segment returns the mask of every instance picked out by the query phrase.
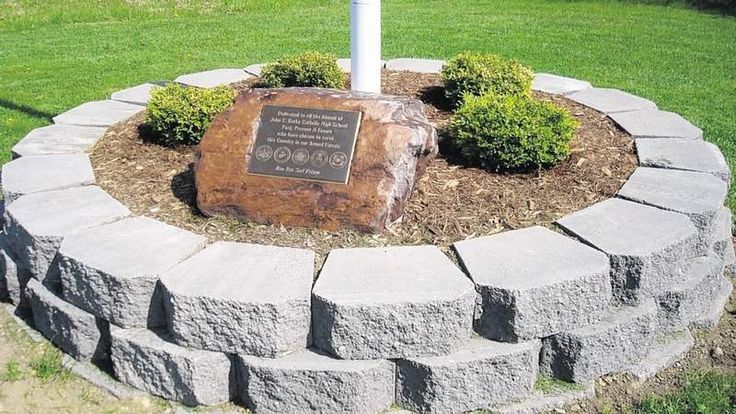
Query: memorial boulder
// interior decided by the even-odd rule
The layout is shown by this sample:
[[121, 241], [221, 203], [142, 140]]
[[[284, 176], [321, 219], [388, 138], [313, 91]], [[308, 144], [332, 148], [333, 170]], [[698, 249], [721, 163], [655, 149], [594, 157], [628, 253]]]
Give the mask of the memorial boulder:
[[215, 120], [198, 147], [195, 160], [195, 175], [198, 207], [206, 215], [222, 214], [260, 223], [322, 228], [330, 231], [350, 229], [380, 234], [384, 227], [400, 218], [416, 182], [438, 150], [437, 133], [425, 116], [422, 102], [410, 98], [312, 88], [289, 88], [285, 89], [248, 89], [237, 97], [234, 105]]

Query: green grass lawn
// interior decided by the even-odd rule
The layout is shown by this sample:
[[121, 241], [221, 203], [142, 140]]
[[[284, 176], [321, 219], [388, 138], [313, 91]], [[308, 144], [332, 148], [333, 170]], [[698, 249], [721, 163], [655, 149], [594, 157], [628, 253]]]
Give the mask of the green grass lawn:
[[[217, 1], [171, 0], [0, 0], [0, 162], [9, 160], [11, 146], [32, 129], [47, 124], [52, 116], [85, 101], [102, 99], [119, 89], [151, 80], [172, 79], [183, 73], [222, 67], [240, 67], [311, 49], [347, 56], [349, 51], [348, 1], [322, 0], [221, 0]], [[465, 50], [496, 53], [517, 59], [536, 70], [591, 80], [595, 85], [620, 88], [656, 101], [662, 109], [678, 112], [705, 130], [706, 139], [719, 144], [732, 166], [736, 166], [736, 19], [679, 7], [614, 1], [578, 1], [384, 0], [384, 54], [386, 58], [410, 56], [444, 58]], [[729, 205], [736, 208], [736, 198], [732, 192]]]

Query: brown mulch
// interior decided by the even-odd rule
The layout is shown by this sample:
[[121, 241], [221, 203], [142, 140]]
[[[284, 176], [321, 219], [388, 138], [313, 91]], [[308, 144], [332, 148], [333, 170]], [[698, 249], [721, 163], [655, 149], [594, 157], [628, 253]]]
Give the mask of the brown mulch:
[[[632, 140], [604, 115], [561, 97], [536, 94], [537, 99], [551, 100], [570, 111], [582, 124], [573, 142], [571, 157], [554, 168], [527, 174], [499, 174], [455, 164], [441, 153], [418, 182], [401, 221], [381, 235], [368, 235], [350, 231], [335, 232], [242, 222], [222, 217], [206, 218], [196, 208], [192, 164], [194, 147], [165, 148], [145, 141], [140, 131], [144, 120], [144, 114], [112, 127], [91, 154], [98, 184], [131, 209], [134, 214], [145, 215], [207, 236], [212, 240], [228, 240], [314, 249], [320, 256], [337, 247], [432, 244], [445, 248], [455, 241], [533, 225], [548, 225], [556, 219], [614, 195], [636, 167]], [[425, 101], [428, 118], [437, 126], [441, 136], [451, 114], [443, 95], [439, 75], [385, 71], [383, 83], [383, 93], [416, 97]], [[242, 89], [254, 83], [234, 85]]]

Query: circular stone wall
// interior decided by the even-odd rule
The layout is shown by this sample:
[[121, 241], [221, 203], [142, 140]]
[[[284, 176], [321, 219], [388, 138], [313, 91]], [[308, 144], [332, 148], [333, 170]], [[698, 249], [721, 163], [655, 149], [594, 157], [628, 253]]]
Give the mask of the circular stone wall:
[[[332, 250], [313, 283], [315, 257], [310, 250], [225, 242], [208, 243], [205, 238], [146, 217], [131, 217], [127, 208], [97, 187], [87, 153], [109, 126], [142, 112], [154, 85], [145, 84], [113, 94], [110, 100], [86, 103], [54, 118], [54, 125], [34, 130], [12, 149], [16, 159], [2, 167], [2, 181], [6, 203], [4, 234], [0, 240], [4, 273], [0, 275], [0, 296], [31, 315], [34, 327], [66, 353], [81, 361], [112, 361], [115, 378], [126, 384], [187, 405], [209, 405], [237, 399], [256, 412], [381, 412], [395, 404], [415, 412], [460, 412], [484, 408], [504, 412], [537, 411], [592, 394], [592, 380], [603, 375], [625, 371], [642, 380], [680, 359], [694, 343], [688, 329], [714, 327], [733, 287], [723, 274], [736, 264], [731, 237], [731, 211], [723, 206], [730, 181], [730, 172], [718, 147], [703, 140], [702, 131], [678, 115], [658, 110], [653, 102], [613, 89], [595, 88], [585, 81], [538, 73], [532, 89], [562, 96], [604, 113], [635, 138], [640, 165], [616, 196], [559, 219], [553, 228], [534, 227], [456, 242], [453, 246], [463, 268], [457, 267], [436, 245]], [[259, 74], [260, 64], [243, 69], [224, 69], [182, 76], [176, 82], [199, 87], [212, 87], [244, 80]], [[582, 384], [578, 391], [546, 396], [533, 387], [540, 375]], [[443, 61], [399, 59], [386, 62], [386, 68], [436, 74]]]

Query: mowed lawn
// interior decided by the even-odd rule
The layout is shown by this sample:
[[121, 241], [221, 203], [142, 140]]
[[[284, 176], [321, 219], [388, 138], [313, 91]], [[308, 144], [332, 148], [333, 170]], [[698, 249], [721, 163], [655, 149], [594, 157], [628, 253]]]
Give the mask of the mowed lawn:
[[[308, 50], [317, 50], [347, 56], [349, 52], [349, 0], [222, 0], [218, 1], [170, 0], [0, 0], [0, 162], [10, 160], [10, 147], [32, 129], [49, 123], [52, 116], [84, 102], [106, 98], [111, 92], [147, 81], [171, 79], [182, 73], [222, 67], [241, 67]], [[705, 130], [706, 139], [720, 145], [732, 166], [736, 166], [736, 19], [679, 7], [616, 1], [579, 1], [383, 0], [384, 58], [413, 56], [445, 59], [464, 50], [495, 53], [516, 59], [539, 72], [549, 72], [589, 80], [598, 86], [615, 87], [655, 100], [662, 109], [678, 112]], [[736, 198], [732, 192], [729, 205], [736, 208]]]

